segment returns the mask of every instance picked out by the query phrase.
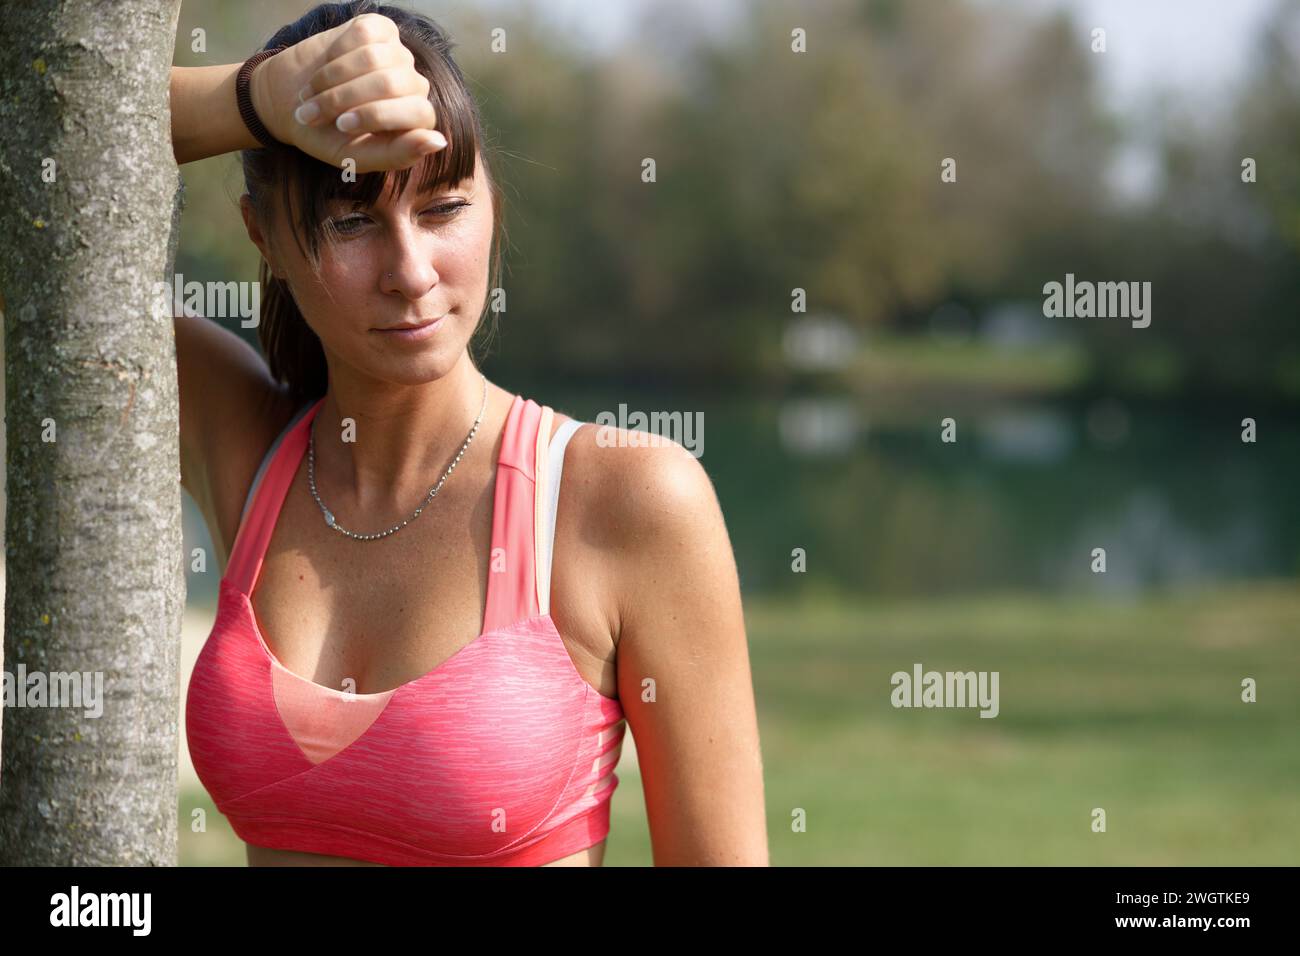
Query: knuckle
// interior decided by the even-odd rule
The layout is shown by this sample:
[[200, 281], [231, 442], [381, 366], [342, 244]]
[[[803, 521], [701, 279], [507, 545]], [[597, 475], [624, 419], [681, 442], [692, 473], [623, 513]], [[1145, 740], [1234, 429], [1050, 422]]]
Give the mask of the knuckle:
[[401, 73], [399, 70], [392, 69], [381, 72], [381, 87], [383, 94], [386, 98], [391, 98], [399, 94], [402, 88]]
[[362, 48], [362, 59], [365, 72], [371, 72], [381, 68], [385, 65], [384, 55], [382, 46], [378, 44], [369, 44]]
[[373, 12], [362, 15], [367, 22], [369, 30], [373, 30], [376, 37], [385, 39], [393, 35], [397, 32], [395, 23], [388, 17], [378, 12]]
[[371, 12], [357, 16], [352, 22], [352, 31], [357, 38], [364, 40], [379, 39], [381, 26], [379, 22], [382, 18], [377, 14]]

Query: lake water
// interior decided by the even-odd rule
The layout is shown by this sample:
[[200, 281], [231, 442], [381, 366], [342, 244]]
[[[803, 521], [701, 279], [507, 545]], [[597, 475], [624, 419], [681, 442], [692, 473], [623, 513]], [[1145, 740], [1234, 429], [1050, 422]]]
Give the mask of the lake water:
[[[499, 383], [589, 422], [601, 413], [675, 411], [703, 427], [691, 440], [718, 493], [734, 546], [744, 594], [901, 597], [1009, 590], [1106, 594], [1123, 599], [1153, 588], [1216, 580], [1296, 576], [1300, 571], [1300, 426], [1260, 416], [1255, 444], [1241, 441], [1241, 409], [1230, 408], [1196, 415], [1128, 406], [1116, 402], [980, 404], [969, 400], [884, 403], [850, 396], [816, 396], [786, 399], [549, 384]], [[200, 518], [186, 498], [186, 552], [208, 543]], [[191, 600], [213, 600], [216, 574], [190, 575]], [[943, 418], [953, 418], [956, 442], [941, 441]], [[1096, 548], [1105, 549], [1105, 574], [1092, 571]], [[796, 549], [804, 549], [806, 571], [793, 571]]]

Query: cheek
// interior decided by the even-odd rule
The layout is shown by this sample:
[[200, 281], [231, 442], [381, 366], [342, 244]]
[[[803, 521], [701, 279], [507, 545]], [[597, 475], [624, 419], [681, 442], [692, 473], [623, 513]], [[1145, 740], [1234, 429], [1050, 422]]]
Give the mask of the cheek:
[[362, 317], [358, 305], [366, 290], [365, 270], [357, 259], [349, 260], [324, 258], [319, 277], [305, 266], [294, 286], [303, 314], [311, 316], [310, 323], [323, 339], [333, 330], [343, 330]]
[[429, 252], [432, 262], [443, 282], [454, 284], [462, 290], [470, 288], [477, 282], [480, 271], [488, 260], [492, 226], [490, 218], [485, 224], [471, 217], [466, 217], [447, 228], [430, 243]]
[[460, 245], [460, 273], [466, 285], [481, 290], [490, 277], [487, 273], [490, 265], [493, 222], [489, 210], [488, 215], [468, 225]]

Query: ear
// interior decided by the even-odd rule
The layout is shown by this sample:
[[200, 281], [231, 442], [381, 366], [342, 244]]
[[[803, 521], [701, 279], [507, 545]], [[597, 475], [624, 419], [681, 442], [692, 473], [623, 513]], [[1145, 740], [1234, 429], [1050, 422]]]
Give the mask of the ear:
[[257, 247], [268, 264], [272, 275], [277, 278], [286, 278], [278, 268], [271, 252], [269, 241], [259, 224], [249, 195], [245, 193], [240, 198], [240, 208], [249, 238]]

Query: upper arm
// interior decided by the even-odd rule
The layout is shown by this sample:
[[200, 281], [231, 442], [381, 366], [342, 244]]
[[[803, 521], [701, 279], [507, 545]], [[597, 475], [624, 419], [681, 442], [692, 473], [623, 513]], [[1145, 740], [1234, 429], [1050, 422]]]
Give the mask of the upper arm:
[[230, 548], [245, 495], [264, 451], [289, 416], [287, 392], [272, 377], [264, 359], [250, 344], [215, 322], [197, 315], [174, 316], [180, 409], [181, 482], [205, 516], [216, 546], [224, 552]]
[[676, 442], [655, 447], [622, 447], [602, 448], [608, 498], [606, 534], [618, 545], [611, 549], [617, 569], [618, 611], [617, 665], [619, 696], [635, 741], [656, 865], [768, 865], [762, 760], [737, 568], [721, 510], [709, 477], [699, 461]]

